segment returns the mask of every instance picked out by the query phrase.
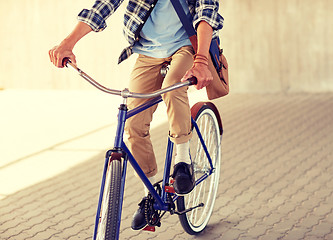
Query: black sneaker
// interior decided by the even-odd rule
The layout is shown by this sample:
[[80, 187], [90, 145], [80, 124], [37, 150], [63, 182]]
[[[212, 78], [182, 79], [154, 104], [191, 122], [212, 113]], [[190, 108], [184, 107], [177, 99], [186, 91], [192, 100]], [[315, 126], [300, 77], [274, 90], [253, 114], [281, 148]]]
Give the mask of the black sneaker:
[[195, 179], [193, 166], [192, 164], [188, 164], [184, 162], [178, 162], [174, 167], [174, 171], [172, 176], [174, 180], [173, 186], [176, 193], [182, 195], [187, 194], [191, 192], [195, 186]]
[[134, 230], [139, 230], [145, 227], [147, 224], [145, 217], [145, 203], [147, 199], [147, 197], [144, 197], [140, 203], [137, 205], [139, 205], [139, 209], [134, 213], [132, 221], [131, 228]]

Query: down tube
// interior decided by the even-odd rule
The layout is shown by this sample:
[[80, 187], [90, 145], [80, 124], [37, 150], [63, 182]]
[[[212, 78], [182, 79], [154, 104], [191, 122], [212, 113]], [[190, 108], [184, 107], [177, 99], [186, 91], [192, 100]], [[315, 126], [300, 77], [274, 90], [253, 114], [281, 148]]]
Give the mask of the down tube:
[[124, 142], [122, 144], [122, 149], [127, 153], [128, 159], [130, 162], [133, 168], [136, 172], [149, 191], [155, 199], [160, 209], [157, 210], [168, 210], [168, 204], [164, 203], [162, 199], [158, 194], [140, 167], [131, 153], [128, 149]]

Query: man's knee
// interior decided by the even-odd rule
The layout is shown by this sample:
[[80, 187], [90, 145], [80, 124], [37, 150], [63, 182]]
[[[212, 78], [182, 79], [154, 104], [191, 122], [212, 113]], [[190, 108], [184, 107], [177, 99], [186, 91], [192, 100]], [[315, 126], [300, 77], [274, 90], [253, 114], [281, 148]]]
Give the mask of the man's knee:
[[140, 121], [136, 121], [134, 116], [134, 118], [132, 119], [127, 120], [125, 127], [125, 130], [129, 137], [145, 137], [149, 135], [150, 124], [142, 124], [142, 122]]

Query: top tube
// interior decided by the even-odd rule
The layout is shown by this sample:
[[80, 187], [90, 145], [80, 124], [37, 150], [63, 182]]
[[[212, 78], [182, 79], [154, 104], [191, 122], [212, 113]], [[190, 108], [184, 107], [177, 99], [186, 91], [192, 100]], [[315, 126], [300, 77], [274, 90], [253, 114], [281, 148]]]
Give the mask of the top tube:
[[82, 77], [91, 84], [98, 89], [104, 92], [109, 94], [121, 96], [121, 97], [126, 98], [130, 97], [133, 98], [153, 98], [165, 93], [182, 87], [185, 86], [196, 85], [197, 81], [195, 77], [190, 78], [187, 80], [183, 82], [177, 83], [165, 88], [149, 93], [139, 93], [131, 92], [127, 89], [121, 90], [119, 90], [108, 88], [102, 85], [92, 78], [87, 74], [70, 61], [70, 59], [66, 58], [63, 61], [63, 65], [67, 67], [69, 66], [78, 72], [81, 77]]

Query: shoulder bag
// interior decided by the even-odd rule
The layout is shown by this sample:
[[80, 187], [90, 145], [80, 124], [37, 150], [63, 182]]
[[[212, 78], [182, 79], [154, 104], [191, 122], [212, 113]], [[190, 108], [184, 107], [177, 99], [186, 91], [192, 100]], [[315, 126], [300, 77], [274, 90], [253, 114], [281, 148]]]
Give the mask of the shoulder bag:
[[[208, 66], [213, 76], [213, 80], [206, 88], [207, 95], [209, 100], [212, 100], [227, 95], [229, 92], [228, 66], [227, 60], [223, 53], [223, 51], [219, 46], [220, 42], [218, 36], [217, 38], [213, 38], [210, 47], [210, 54], [211, 58], [209, 58], [209, 64]], [[178, 0], [170, 0], [175, 10], [187, 33], [195, 51], [197, 50], [197, 39], [196, 32], [192, 24], [189, 19], [188, 19], [182, 6]]]

